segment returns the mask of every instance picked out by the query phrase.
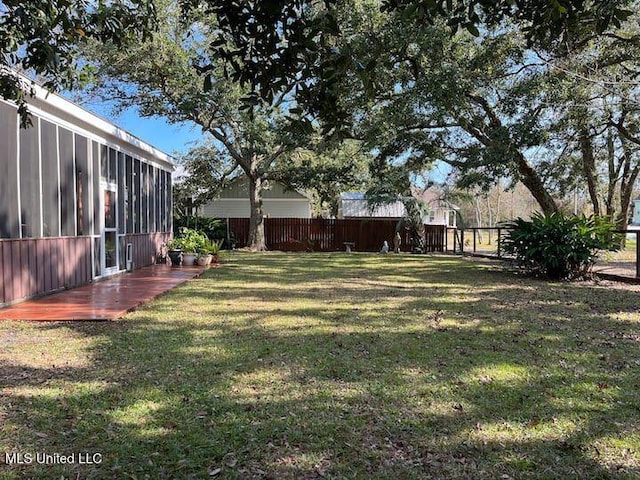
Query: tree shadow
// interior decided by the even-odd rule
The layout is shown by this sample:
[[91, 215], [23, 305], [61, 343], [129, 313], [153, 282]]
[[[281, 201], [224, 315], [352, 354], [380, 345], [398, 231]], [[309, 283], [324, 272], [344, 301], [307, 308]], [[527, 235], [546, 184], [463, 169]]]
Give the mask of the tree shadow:
[[[227, 269], [217, 269], [147, 306], [122, 322], [103, 324], [68, 323], [37, 325], [40, 334], [65, 329], [90, 341], [90, 363], [66, 368], [2, 364], [4, 440], [10, 451], [102, 452], [101, 465], [0, 466], [0, 474], [15, 478], [48, 475], [89, 478], [204, 478], [210, 468], [221, 468], [225, 478], [635, 478], [640, 475], [636, 452], [612, 447], [632, 435], [640, 424], [640, 408], [635, 391], [639, 384], [640, 338], [635, 327], [637, 293], [595, 286], [555, 284], [485, 272], [478, 264], [455, 268], [455, 260], [433, 258], [425, 265], [400, 259], [395, 267], [381, 259], [368, 268], [355, 259], [340, 259], [327, 268], [325, 259], [312, 256], [294, 260], [285, 255], [240, 262]], [[235, 307], [240, 296], [256, 308]], [[215, 291], [220, 282], [231, 288]]]

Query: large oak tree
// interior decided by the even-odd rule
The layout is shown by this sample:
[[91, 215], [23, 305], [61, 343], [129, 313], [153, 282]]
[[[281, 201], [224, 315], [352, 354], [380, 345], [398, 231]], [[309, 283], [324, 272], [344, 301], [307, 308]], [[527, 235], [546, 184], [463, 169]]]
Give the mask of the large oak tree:
[[[130, 42], [126, 48], [118, 49], [107, 43], [94, 43], [86, 51], [87, 59], [95, 69], [93, 92], [103, 99], [111, 99], [119, 109], [136, 108], [142, 116], [162, 116], [173, 122], [190, 122], [200, 127], [205, 135], [206, 143], [192, 151], [186, 164], [193, 174], [200, 174], [206, 191], [208, 179], [220, 178], [222, 172], [231, 175], [239, 169], [249, 180], [250, 222], [249, 247], [256, 250], [265, 250], [262, 191], [270, 171], [279, 157], [304, 142], [304, 133], [291, 126], [288, 99], [282, 95], [275, 96], [269, 104], [261, 103], [250, 110], [241, 101], [248, 91], [225, 75], [225, 64], [209, 54], [207, 48], [217, 27], [211, 24], [205, 11], [192, 11], [187, 21], [179, 22], [175, 2], [158, 2], [158, 30], [148, 42]], [[205, 80], [200, 74], [207, 71]]]

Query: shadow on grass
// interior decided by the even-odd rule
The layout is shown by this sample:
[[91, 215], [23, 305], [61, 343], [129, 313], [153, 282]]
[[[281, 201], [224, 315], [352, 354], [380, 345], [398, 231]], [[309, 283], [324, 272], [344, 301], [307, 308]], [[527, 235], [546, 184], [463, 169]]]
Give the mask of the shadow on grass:
[[239, 257], [225, 269], [217, 269], [149, 305], [122, 322], [109, 324], [56, 324], [33, 326], [44, 339], [48, 330], [67, 329], [91, 341], [91, 361], [87, 366], [31, 368], [22, 364], [2, 365], [4, 439], [11, 451], [56, 452], [101, 452], [104, 460], [100, 465], [0, 466], [0, 476], [15, 477], [60, 476], [94, 478], [200, 478], [219, 467], [224, 478], [633, 478], [640, 476], [637, 457], [640, 405], [638, 401], [640, 350], [636, 313], [637, 293], [592, 286], [544, 283], [486, 271], [484, 265], [437, 257], [271, 254]]

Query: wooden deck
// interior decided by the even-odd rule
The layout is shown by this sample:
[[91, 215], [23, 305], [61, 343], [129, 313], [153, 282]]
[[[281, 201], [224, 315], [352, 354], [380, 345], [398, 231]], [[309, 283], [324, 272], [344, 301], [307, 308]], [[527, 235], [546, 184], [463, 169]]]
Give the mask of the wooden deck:
[[141, 305], [185, 282], [202, 274], [205, 268], [201, 267], [180, 267], [174, 268], [164, 265], [155, 265], [101, 281], [27, 301], [0, 309], [0, 320], [66, 321], [104, 321], [117, 319]]

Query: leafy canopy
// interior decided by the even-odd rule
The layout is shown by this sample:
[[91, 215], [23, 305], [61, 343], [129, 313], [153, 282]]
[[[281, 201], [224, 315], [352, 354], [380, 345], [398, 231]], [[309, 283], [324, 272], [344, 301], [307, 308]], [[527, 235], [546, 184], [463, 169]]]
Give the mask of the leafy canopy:
[[4, 0], [0, 5], [0, 97], [17, 102], [23, 125], [28, 122], [25, 97], [32, 92], [27, 82], [17, 75], [18, 70], [45, 79], [44, 86], [49, 89], [74, 88], [81, 77], [78, 67], [79, 47], [88, 38], [94, 38], [102, 42], [109, 41], [118, 46], [129, 35], [147, 38], [154, 29], [155, 9], [153, 0], [114, 0], [110, 1], [68, 0]]

